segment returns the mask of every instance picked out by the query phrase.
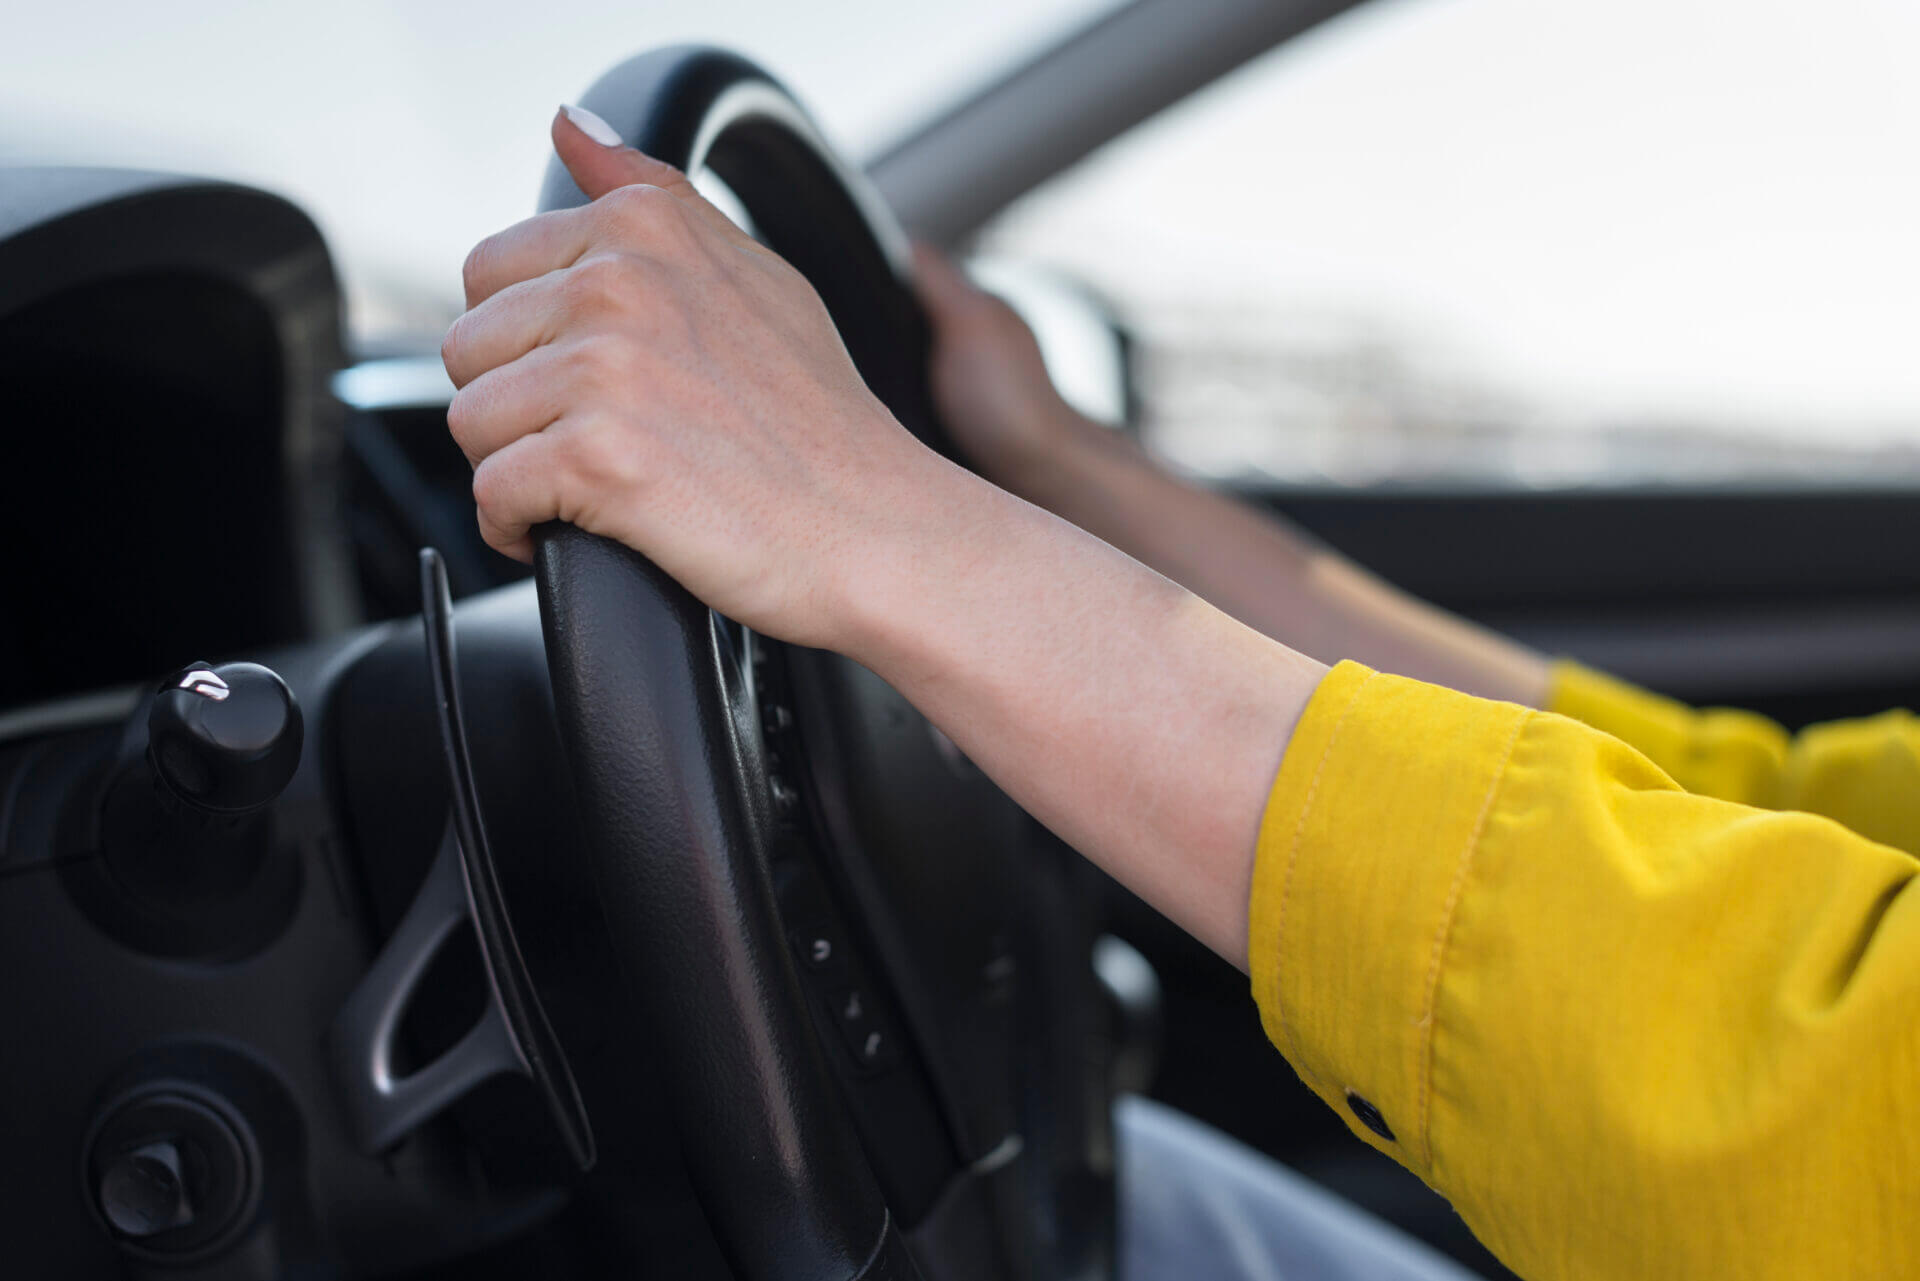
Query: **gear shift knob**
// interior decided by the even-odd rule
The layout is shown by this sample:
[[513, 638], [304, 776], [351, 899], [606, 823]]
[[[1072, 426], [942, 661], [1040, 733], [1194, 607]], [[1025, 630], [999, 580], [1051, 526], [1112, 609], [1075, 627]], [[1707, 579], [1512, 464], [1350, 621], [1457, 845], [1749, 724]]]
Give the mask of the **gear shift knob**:
[[269, 668], [255, 663], [233, 662], [214, 667], [199, 662], [170, 677], [153, 700], [148, 718], [148, 753], [159, 781], [184, 805], [211, 814], [234, 816], [256, 811], [275, 800], [296, 771], [303, 747], [303, 718], [297, 702], [284, 681]]

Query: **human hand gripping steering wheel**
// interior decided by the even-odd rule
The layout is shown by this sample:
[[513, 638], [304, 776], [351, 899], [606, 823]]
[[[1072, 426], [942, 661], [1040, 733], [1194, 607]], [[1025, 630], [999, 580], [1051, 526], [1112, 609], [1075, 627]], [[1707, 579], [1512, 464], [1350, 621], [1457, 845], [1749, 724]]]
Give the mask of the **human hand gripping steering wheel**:
[[[471, 310], [447, 336], [445, 359], [458, 388], [449, 424], [473, 463], [482, 530], [495, 547], [536, 561], [554, 690], [602, 905], [652, 1032], [670, 1046], [670, 1079], [696, 1188], [738, 1272], [756, 1279], [911, 1275], [911, 1266], [812, 1040], [768, 885], [762, 763], [733, 719], [737, 680], [702, 601], [767, 636], [841, 652], [885, 679], [1037, 818], [1231, 960], [1244, 964], [1246, 892], [1258, 819], [1280, 750], [1323, 669], [1243, 627], [1100, 541], [992, 486], [924, 443], [940, 434], [927, 401], [924, 323], [910, 293], [905, 239], [775, 84], [730, 54], [669, 51], [632, 61], [602, 80], [585, 101], [646, 153], [603, 144], [560, 117], [545, 213], [482, 243], [467, 264]], [[805, 277], [720, 215], [683, 176], [711, 158], [771, 244], [809, 266]], [[919, 817], [949, 824], [976, 806], [956, 794], [954, 813]]]

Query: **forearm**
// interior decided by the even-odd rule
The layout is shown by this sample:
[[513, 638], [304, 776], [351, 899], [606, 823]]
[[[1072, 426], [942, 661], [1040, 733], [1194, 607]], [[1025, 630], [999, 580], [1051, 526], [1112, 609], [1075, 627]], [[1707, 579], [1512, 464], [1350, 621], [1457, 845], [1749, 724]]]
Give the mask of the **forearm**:
[[1548, 692], [1549, 668], [1544, 658], [1513, 641], [1417, 600], [1272, 517], [1226, 496], [1186, 483], [1152, 463], [1133, 441], [1079, 419], [1054, 436], [1059, 445], [1021, 472], [1019, 487], [1032, 499], [1179, 582], [1236, 618], [1291, 647], [1328, 663], [1345, 659], [1486, 697], [1540, 706]]
[[850, 591], [858, 621], [848, 651], [894, 685], [1044, 824], [1236, 965], [1245, 966], [1247, 900], [1257, 828], [1284, 746], [1325, 668], [1244, 626], [1088, 534], [942, 461], [930, 458], [915, 521]]

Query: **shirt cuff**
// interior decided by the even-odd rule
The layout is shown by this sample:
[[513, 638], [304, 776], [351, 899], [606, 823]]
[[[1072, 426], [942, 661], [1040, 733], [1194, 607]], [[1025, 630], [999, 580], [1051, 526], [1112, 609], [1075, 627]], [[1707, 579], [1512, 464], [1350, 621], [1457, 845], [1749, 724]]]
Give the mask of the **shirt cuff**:
[[1453, 914], [1515, 742], [1531, 710], [1475, 698], [1346, 662], [1331, 670], [1313, 696], [1288, 746], [1261, 824], [1250, 905], [1250, 975], [1265, 1030], [1310, 1088], [1345, 1118], [1357, 1136], [1427, 1177], [1431, 1163], [1428, 1136], [1435, 1003], [1447, 957]]

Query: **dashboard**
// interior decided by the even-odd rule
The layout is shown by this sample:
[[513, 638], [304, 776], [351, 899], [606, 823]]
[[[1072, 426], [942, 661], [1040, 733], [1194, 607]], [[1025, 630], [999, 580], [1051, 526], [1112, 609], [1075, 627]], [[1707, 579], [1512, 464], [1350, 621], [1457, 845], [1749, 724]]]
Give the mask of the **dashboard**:
[[0, 709], [111, 683], [142, 679], [215, 652], [282, 643], [342, 628], [361, 616], [340, 535], [337, 477], [345, 427], [324, 381], [341, 358], [339, 296], [320, 236], [303, 213], [271, 196], [231, 186], [117, 171], [15, 170], [0, 206], [0, 387], [7, 460], [0, 470], [0, 536], [14, 553], [0, 597]]

